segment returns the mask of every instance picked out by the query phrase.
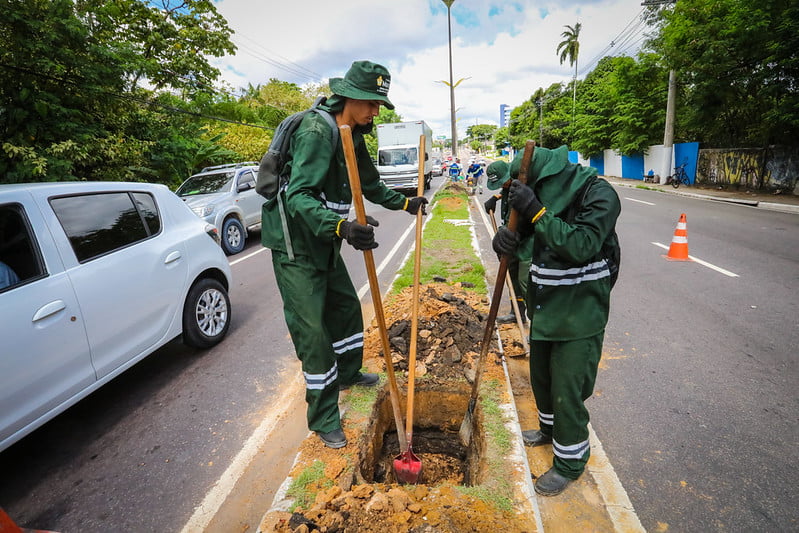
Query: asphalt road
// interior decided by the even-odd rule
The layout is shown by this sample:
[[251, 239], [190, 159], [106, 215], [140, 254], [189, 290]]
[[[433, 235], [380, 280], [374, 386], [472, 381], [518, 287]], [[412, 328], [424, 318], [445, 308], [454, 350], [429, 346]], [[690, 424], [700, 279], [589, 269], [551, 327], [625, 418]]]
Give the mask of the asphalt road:
[[[799, 302], [796, 297], [799, 278], [799, 216], [636, 189], [618, 187], [623, 207], [618, 230], [622, 245], [622, 271], [612, 297], [612, 311], [595, 395], [589, 402], [594, 427], [645, 528], [650, 531], [797, 531], [799, 499], [795, 445], [799, 432], [799, 367], [797, 363], [799, 340]], [[681, 213], [687, 213], [689, 255], [736, 274], [735, 278], [696, 262], [670, 262], [661, 257], [667, 251], [651, 243], [669, 245]]]
[[[235, 282], [230, 292], [233, 317], [229, 334], [221, 344], [205, 352], [188, 349], [177, 340], [158, 351], [103, 388], [0, 454], [0, 506], [21, 526], [58, 531], [62, 533], [122, 531], [141, 532], [198, 531], [254, 531], [290, 467], [300, 441], [307, 435], [303, 383], [283, 317], [282, 304], [274, 280], [270, 252], [260, 246], [260, 232], [253, 232], [243, 253], [230, 257]], [[382, 222], [376, 233], [380, 246], [373, 252], [384, 292], [413, 242], [415, 217], [366, 202], [366, 212]], [[362, 254], [345, 245], [343, 253], [356, 289], [362, 288], [367, 309], [371, 302]], [[406, 240], [394, 250], [394, 243], [404, 235]], [[442, 182], [436, 177], [433, 189]]]
[[[593, 425], [644, 526], [651, 531], [785, 531], [797, 529], [796, 453], [799, 327], [796, 293], [799, 252], [799, 216], [619, 187], [623, 210], [618, 229], [623, 248], [621, 277], [613, 293], [613, 306], [595, 398], [589, 399]], [[227, 340], [208, 352], [194, 352], [175, 341], [47, 425], [0, 454], [0, 505], [21, 525], [70, 533], [102, 531], [252, 531], [283, 480], [306, 431], [299, 368], [284, 324], [268, 251], [261, 251], [256, 232], [244, 252], [233, 258], [233, 325]], [[387, 211], [367, 203], [367, 211], [381, 222], [375, 256], [384, 290], [411, 246], [413, 218], [404, 213]], [[699, 263], [667, 262], [655, 242], [668, 246], [681, 212], [687, 213], [690, 255], [738, 275], [734, 278]], [[356, 288], [369, 297], [361, 254], [344, 248]], [[404, 236], [403, 244], [394, 249], [393, 243]]]

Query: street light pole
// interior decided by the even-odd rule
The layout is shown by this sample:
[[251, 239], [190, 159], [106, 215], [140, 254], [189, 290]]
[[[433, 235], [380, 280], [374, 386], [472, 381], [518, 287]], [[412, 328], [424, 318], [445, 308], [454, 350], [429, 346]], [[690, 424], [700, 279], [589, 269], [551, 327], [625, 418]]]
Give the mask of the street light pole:
[[449, 81], [451, 112], [451, 145], [453, 153], [453, 157], [457, 158], [457, 133], [455, 111], [455, 102], [454, 93], [455, 85], [453, 81], [452, 53], [451, 34], [451, 6], [455, 0], [442, 0], [447, 7], [448, 23], [449, 66]]

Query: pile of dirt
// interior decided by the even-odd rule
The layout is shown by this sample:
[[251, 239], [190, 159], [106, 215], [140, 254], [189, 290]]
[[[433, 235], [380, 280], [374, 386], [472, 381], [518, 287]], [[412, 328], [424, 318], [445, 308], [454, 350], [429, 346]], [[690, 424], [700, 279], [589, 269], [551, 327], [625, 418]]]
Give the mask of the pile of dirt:
[[[440, 283], [435, 285], [427, 285], [420, 293], [416, 358], [417, 362], [416, 375], [438, 380], [456, 380], [465, 378], [471, 382], [474, 376], [473, 361], [478, 354], [485, 329], [486, 313], [480, 310], [486, 306], [486, 299], [463, 289], [455, 291], [448, 285]], [[394, 319], [387, 328], [390, 345], [392, 349], [392, 361], [395, 371], [407, 372], [409, 351], [411, 339], [411, 317], [412, 289], [406, 289], [394, 299], [385, 312]], [[365, 360], [376, 355], [381, 356], [382, 346], [365, 346]], [[380, 343], [379, 336], [372, 334], [373, 339]], [[496, 349], [496, 343], [492, 343], [490, 349]]]
[[[451, 454], [438, 454], [431, 450], [417, 450], [415, 434], [413, 447], [423, 464], [423, 476], [442, 473], [435, 484], [402, 485], [394, 483], [389, 460], [382, 466], [385, 476], [376, 476], [375, 482], [358, 482], [358, 450], [351, 444], [341, 450], [330, 450], [315, 438], [306, 439], [300, 448], [299, 460], [291, 474], [295, 479], [313, 464], [324, 464], [324, 473], [305, 486], [310, 500], [301, 504], [292, 512], [270, 512], [261, 525], [260, 531], [298, 532], [319, 531], [330, 532], [423, 533], [504, 531], [508, 533], [518, 533], [532, 530], [527, 518], [515, 516], [509, 508], [501, 509], [491, 495], [492, 487], [477, 487], [473, 490], [462, 488], [463, 478]], [[484, 296], [446, 283], [433, 283], [422, 286], [419, 311], [419, 330], [417, 346], [417, 375], [427, 388], [457, 382], [468, 392], [467, 384], [472, 381], [484, 331], [488, 303]], [[385, 304], [384, 313], [389, 329], [392, 362], [402, 389], [407, 368], [410, 334], [412, 290], [408, 288]], [[365, 333], [364, 364], [370, 371], [385, 371], [381, 338], [378, 329], [374, 323]], [[361, 443], [368, 416], [348, 412], [343, 422], [344, 430], [350, 443]], [[483, 377], [484, 381], [504, 379], [500, 354], [493, 340]], [[396, 437], [388, 432], [384, 446], [396, 451]], [[456, 441], [460, 419], [451, 430]]]

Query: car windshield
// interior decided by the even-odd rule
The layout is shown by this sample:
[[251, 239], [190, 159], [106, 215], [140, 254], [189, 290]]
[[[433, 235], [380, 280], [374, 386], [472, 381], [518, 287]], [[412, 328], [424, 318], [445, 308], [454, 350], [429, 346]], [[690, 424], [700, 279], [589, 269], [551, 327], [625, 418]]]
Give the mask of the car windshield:
[[417, 164], [417, 148], [397, 148], [395, 149], [383, 149], [379, 151], [379, 165], [384, 166], [391, 166], [411, 164]]
[[235, 177], [235, 172], [222, 172], [218, 173], [213, 173], [196, 175], [191, 177], [180, 186], [176, 192], [178, 196], [189, 196], [193, 195], [217, 193], [229, 188], [230, 182]]

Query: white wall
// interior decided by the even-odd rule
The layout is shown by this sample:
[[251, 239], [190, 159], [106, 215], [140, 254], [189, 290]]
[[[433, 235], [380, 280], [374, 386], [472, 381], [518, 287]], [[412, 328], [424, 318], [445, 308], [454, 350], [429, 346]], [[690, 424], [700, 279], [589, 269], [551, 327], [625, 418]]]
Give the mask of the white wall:
[[614, 150], [610, 149], [603, 150], [604, 166], [604, 176], [621, 177], [622, 175], [622, 168], [621, 155]]

